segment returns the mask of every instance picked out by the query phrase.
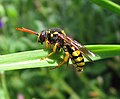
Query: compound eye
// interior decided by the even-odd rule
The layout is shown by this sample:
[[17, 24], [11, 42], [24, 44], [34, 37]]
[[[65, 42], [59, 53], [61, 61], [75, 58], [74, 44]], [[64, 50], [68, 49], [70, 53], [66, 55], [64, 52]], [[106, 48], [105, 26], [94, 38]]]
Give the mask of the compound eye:
[[38, 39], [38, 43], [39, 41], [42, 45], [44, 41], [45, 41], [46, 37], [46, 32], [44, 31], [42, 31], [39, 36]]
[[44, 35], [41, 35], [40, 38], [42, 44], [45, 40], [45, 39]]

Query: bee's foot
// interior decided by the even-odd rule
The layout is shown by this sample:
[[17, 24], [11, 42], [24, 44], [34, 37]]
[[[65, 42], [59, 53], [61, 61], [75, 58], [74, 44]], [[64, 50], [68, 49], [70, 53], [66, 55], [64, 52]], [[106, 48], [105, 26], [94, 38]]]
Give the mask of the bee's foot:
[[40, 58], [40, 60], [45, 60], [47, 58]]

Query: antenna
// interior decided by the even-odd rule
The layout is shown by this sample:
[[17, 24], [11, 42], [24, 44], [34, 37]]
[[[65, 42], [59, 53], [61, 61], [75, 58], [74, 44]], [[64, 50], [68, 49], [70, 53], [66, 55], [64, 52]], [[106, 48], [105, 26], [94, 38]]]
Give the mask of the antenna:
[[39, 36], [37, 35], [40, 35], [36, 32], [26, 28], [21, 27], [23, 28], [17, 28], [15, 29], [23, 32], [25, 32]]

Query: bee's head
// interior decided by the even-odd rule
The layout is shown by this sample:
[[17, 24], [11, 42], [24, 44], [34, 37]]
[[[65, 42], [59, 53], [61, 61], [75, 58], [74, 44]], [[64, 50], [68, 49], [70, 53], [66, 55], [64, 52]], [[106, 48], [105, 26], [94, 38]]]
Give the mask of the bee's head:
[[47, 38], [47, 34], [45, 30], [41, 31], [41, 32], [38, 36], [38, 43], [39, 41], [42, 45], [43, 43], [43, 41], [44, 43]]
[[37, 37], [38, 35], [38, 43], [39, 41], [42, 45], [43, 43], [47, 38], [47, 33], [46, 32], [48, 31], [44, 30], [40, 32], [42, 33], [39, 34], [36, 32], [26, 28], [17, 28], [15, 29], [23, 32], [25, 32], [36, 35]]

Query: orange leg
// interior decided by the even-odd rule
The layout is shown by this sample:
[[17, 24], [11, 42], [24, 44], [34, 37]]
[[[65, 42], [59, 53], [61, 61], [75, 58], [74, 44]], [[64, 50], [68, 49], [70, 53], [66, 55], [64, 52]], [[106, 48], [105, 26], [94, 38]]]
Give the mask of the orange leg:
[[67, 63], [67, 67], [68, 67], [69, 57], [69, 53], [67, 52], [64, 53], [66, 54], [63, 61], [58, 64], [58, 65], [53, 68], [50, 69], [52, 70], [53, 69], [58, 68], [64, 64], [65, 63]]
[[45, 57], [40, 59], [41, 60], [43, 60], [49, 57], [55, 53], [57, 48], [59, 45], [60, 44], [56, 43], [53, 49], [53, 52], [52, 52]]
[[51, 48], [51, 45], [49, 41], [48, 40], [44, 41], [46, 42], [46, 49]]

